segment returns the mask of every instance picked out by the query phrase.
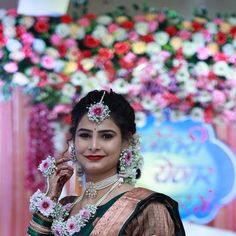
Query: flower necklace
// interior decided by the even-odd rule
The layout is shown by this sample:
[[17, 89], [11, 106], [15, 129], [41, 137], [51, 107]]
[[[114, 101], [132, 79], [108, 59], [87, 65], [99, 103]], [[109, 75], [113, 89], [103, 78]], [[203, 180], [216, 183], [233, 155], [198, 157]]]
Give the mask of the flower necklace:
[[[97, 208], [112, 191], [119, 185], [123, 182], [123, 178], [118, 178], [115, 182], [111, 188], [94, 204], [88, 204], [84, 207], [75, 215], [67, 219], [66, 221], [61, 217], [53, 221], [52, 227], [51, 228], [54, 235], [59, 236], [70, 236], [77, 232], [80, 232], [81, 228], [83, 228], [89, 220], [90, 219], [94, 216], [97, 210]], [[77, 203], [81, 201], [85, 193], [85, 190], [82, 195], [77, 199], [71, 207], [71, 209]]]
[[97, 197], [97, 190], [100, 190], [110, 186], [111, 185], [116, 182], [119, 178], [117, 174], [114, 175], [99, 182], [93, 183], [95, 182], [87, 182], [86, 185], [85, 195], [90, 198], [94, 198]]

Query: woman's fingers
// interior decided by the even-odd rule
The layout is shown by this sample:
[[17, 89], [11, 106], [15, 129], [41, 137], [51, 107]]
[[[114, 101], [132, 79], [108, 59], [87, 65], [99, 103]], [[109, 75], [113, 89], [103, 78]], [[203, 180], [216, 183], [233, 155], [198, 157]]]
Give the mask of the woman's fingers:
[[57, 167], [58, 166], [69, 161], [71, 161], [71, 159], [66, 157], [61, 157], [63, 158], [59, 158], [56, 162]]

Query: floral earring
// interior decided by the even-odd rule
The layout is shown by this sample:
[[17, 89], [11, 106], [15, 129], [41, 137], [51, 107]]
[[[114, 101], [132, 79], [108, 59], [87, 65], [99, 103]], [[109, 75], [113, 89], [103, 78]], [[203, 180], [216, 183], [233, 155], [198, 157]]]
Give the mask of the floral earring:
[[71, 148], [70, 155], [71, 159], [76, 165], [76, 173], [78, 176], [82, 176], [84, 173], [82, 166], [80, 164], [77, 159], [76, 152], [74, 145], [72, 145]]
[[119, 159], [119, 175], [124, 178], [124, 181], [131, 184], [135, 184], [136, 177], [137, 175], [137, 171], [141, 169], [143, 162], [143, 158], [140, 153], [140, 147], [139, 136], [137, 135], [133, 135], [129, 147], [121, 151]]

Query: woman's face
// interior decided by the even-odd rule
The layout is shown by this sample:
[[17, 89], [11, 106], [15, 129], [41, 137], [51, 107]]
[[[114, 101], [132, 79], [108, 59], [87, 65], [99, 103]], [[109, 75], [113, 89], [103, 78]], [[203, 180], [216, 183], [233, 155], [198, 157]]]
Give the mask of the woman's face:
[[80, 121], [77, 128], [75, 138], [75, 147], [78, 160], [82, 166], [86, 174], [87, 180], [91, 179], [91, 180], [95, 179], [98, 181], [102, 179], [106, 178], [116, 173], [120, 153], [126, 146], [127, 148], [128, 141], [123, 141], [119, 127], [114, 123], [113, 119], [109, 117], [104, 120], [99, 124], [93, 122], [88, 119], [87, 114], [85, 114]]

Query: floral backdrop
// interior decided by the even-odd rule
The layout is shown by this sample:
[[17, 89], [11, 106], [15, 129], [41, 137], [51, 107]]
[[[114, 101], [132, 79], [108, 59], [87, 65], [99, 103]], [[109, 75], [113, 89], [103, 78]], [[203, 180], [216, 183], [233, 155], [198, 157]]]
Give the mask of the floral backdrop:
[[[147, 112], [152, 112], [159, 121], [168, 118], [174, 120], [189, 115], [196, 119], [212, 122], [222, 121], [231, 122], [236, 121], [236, 17], [232, 15], [215, 17], [214, 19], [209, 19], [206, 12], [197, 13], [191, 20], [186, 20], [173, 11], [151, 11], [146, 9], [143, 13], [130, 16], [124, 11], [113, 12], [102, 15], [87, 13], [77, 18], [66, 15], [57, 18], [49, 17], [34, 17], [18, 15], [14, 9], [6, 10], [0, 8], [0, 99], [5, 100], [11, 98], [11, 92], [15, 87], [19, 87], [31, 97], [32, 104], [36, 104], [49, 113], [47, 117], [50, 120], [62, 120], [65, 124], [70, 122], [69, 112], [73, 103], [92, 89], [111, 89], [126, 96], [136, 111], [138, 123], [143, 121]], [[44, 104], [45, 108], [38, 104]], [[47, 150], [51, 150], [48, 146]]]

